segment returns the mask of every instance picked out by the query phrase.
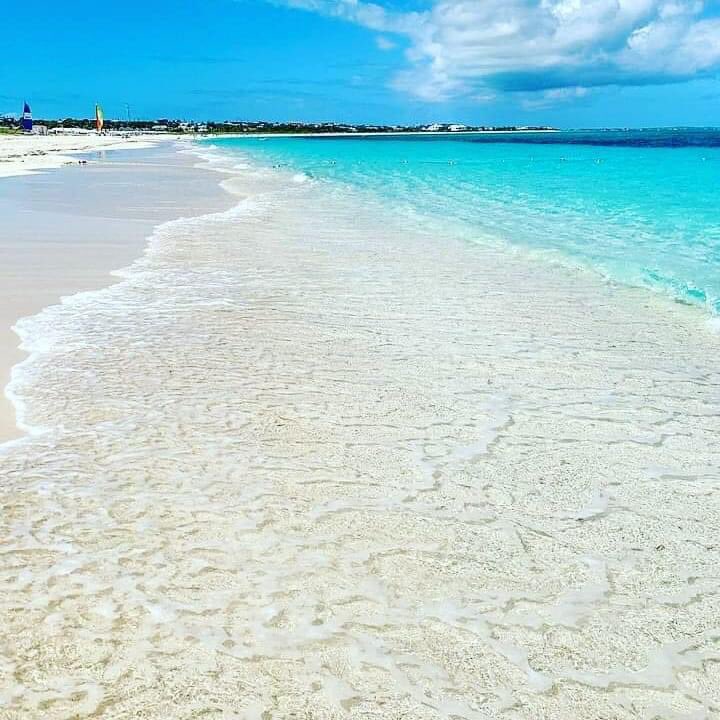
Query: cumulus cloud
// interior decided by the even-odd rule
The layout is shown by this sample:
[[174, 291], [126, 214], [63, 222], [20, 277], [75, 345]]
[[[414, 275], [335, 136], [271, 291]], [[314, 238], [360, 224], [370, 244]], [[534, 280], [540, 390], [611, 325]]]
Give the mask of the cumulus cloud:
[[291, 5], [356, 23], [384, 34], [404, 36], [408, 66], [393, 79], [394, 86], [427, 101], [441, 101], [460, 96], [482, 97], [501, 92], [537, 92], [543, 102], [578, 97], [583, 88], [613, 84], [647, 84], [672, 82], [706, 74], [720, 67], [720, 18], [713, 17], [702, 0], [436, 0], [424, 11], [404, 12], [361, 0], [275, 0]]

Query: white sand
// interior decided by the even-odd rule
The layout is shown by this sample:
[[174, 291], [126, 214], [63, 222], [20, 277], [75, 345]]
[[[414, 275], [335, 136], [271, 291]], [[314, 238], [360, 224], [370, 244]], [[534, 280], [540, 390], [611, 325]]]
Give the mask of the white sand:
[[0, 177], [23, 175], [37, 171], [60, 167], [66, 164], [77, 162], [76, 154], [101, 150], [136, 149], [149, 147], [155, 144], [172, 140], [174, 136], [144, 134], [127, 137], [120, 135], [70, 135], [48, 136], [15, 134], [0, 134]]
[[17, 373], [14, 390], [35, 433], [4, 451], [0, 487], [0, 714], [9, 720], [70, 718], [406, 720], [714, 720], [720, 714], [720, 582], [718, 574], [720, 389], [718, 337], [709, 334], [701, 313], [639, 290], [629, 290], [431, 232], [350, 191], [247, 169], [229, 183], [244, 201], [232, 212], [166, 225], [157, 232], [151, 250], [120, 283], [49, 309], [20, 327], [35, 355]]

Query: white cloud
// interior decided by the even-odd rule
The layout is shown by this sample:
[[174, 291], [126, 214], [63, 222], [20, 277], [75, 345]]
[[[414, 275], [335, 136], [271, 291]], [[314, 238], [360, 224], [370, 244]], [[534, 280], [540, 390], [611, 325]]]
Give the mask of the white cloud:
[[579, 86], [575, 87], [558, 88], [542, 91], [538, 93], [532, 93], [528, 96], [523, 98], [521, 102], [522, 106], [527, 109], [539, 109], [551, 106], [563, 102], [585, 97], [589, 92], [588, 88]]
[[703, 16], [704, 4], [701, 0], [438, 0], [425, 12], [399, 12], [360, 0], [275, 0], [356, 23], [379, 32], [404, 36], [410, 45], [407, 54], [408, 67], [393, 79], [394, 86], [427, 101], [440, 101], [459, 96], [480, 97], [499, 92], [537, 92], [541, 101], [552, 103], [554, 90], [570, 90], [556, 95], [555, 100], [564, 100], [573, 95], [573, 88], [615, 84], [648, 84], [676, 81], [712, 71], [720, 66], [720, 18]]
[[380, 35], [376, 37], [376, 44], [378, 48], [384, 51], [388, 51], [393, 49], [396, 47], [396, 43], [391, 40], [384, 35]]

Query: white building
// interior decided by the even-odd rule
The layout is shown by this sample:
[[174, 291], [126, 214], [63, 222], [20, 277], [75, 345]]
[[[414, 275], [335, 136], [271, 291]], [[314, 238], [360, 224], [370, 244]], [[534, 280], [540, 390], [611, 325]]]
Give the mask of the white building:
[[48, 130], [49, 134], [56, 135], [87, 135], [92, 133], [93, 131], [87, 129], [74, 127], [67, 128], [63, 127], [58, 127]]

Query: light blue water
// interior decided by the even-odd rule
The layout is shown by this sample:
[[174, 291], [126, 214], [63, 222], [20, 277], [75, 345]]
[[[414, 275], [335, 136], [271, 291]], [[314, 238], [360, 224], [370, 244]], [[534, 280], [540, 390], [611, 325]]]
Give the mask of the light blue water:
[[590, 268], [613, 280], [665, 292], [682, 301], [698, 305], [713, 314], [720, 314], [720, 131], [681, 131], [560, 133], [551, 135], [427, 137], [219, 139], [212, 143], [225, 150], [242, 153], [264, 163], [289, 167], [323, 181], [346, 183], [379, 194], [400, 209], [410, 207], [460, 229], [470, 239], [484, 242], [494, 240], [537, 251]]

